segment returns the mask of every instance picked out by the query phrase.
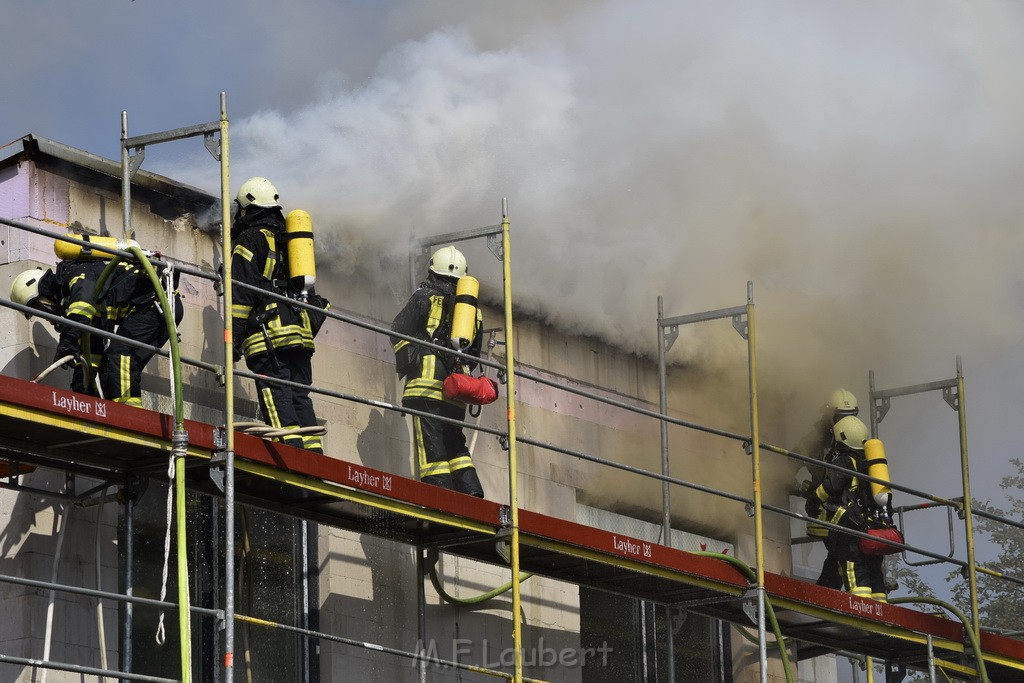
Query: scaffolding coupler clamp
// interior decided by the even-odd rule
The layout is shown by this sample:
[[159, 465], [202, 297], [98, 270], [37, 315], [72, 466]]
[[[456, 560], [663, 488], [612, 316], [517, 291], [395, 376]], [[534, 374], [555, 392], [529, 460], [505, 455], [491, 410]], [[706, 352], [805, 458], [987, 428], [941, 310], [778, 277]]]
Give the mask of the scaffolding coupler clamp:
[[744, 440], [742, 443], [742, 447], [745, 453], [745, 454], [749, 456], [753, 454], [753, 445], [752, 440]]
[[951, 499], [952, 502], [955, 503], [956, 514], [960, 520], [965, 520], [966, 516], [966, 511], [964, 503], [964, 496], [960, 496]]
[[742, 600], [742, 610], [747, 617], [754, 625], [758, 625], [758, 586], [751, 583], [741, 596]]
[[221, 493], [225, 493], [225, 488], [226, 474], [225, 474], [228, 451], [224, 448], [220, 448], [214, 452], [209, 462], [208, 475], [211, 480]]
[[[495, 551], [507, 564], [511, 564], [511, 552], [512, 530], [511, 526], [504, 525], [499, 527], [494, 536], [495, 542]], [[506, 513], [509, 509], [503, 505], [501, 513]]]
[[499, 444], [502, 450], [507, 451], [510, 449], [510, 440], [508, 434], [501, 434], [497, 436]]
[[499, 509], [499, 523], [504, 528], [509, 528], [512, 522], [511, 515], [511, 508], [507, 505], [501, 505]]
[[[217, 426], [213, 428], [213, 441], [215, 449], [219, 452], [227, 448], [227, 439], [226, 428], [222, 426]], [[214, 459], [218, 456], [215, 454]]]

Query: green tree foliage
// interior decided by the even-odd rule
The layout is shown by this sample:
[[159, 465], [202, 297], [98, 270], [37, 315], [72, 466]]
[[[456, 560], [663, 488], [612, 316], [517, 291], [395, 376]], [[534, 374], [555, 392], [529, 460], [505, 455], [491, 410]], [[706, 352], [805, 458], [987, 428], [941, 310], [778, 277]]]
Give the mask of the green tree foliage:
[[[1024, 630], [1024, 589], [1020, 584], [977, 572], [979, 614], [982, 625], [989, 628], [1013, 630]], [[1018, 579], [1024, 578], [1024, 529], [976, 515], [972, 516], [976, 539], [987, 537], [998, 550], [995, 561], [985, 562], [976, 558], [978, 564]], [[974, 501], [973, 508], [1004, 519], [1021, 521], [1024, 517], [1024, 461], [1012, 458], [1009, 462], [1017, 468], [1017, 473], [1003, 477], [1000, 486], [1007, 494], [1008, 510], [1004, 510], [987, 502]], [[967, 582], [962, 580], [960, 570], [949, 574], [946, 581], [956, 581], [952, 592], [956, 603], [965, 613], [970, 614], [970, 603]]]

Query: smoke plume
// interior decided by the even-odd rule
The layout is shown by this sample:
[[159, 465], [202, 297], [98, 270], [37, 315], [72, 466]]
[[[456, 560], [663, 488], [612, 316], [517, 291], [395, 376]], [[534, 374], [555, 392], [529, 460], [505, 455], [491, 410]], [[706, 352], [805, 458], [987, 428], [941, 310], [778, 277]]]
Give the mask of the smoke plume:
[[[398, 46], [378, 62], [370, 78], [353, 85], [341, 73], [325, 74], [318, 99], [292, 111], [267, 110], [231, 124], [232, 174], [235, 186], [251, 174], [272, 176], [287, 206], [309, 209], [321, 235], [319, 259], [339, 277], [395, 278], [401, 291], [409, 276], [400, 268], [412, 238], [499, 223], [501, 198], [508, 198], [511, 225], [515, 306], [574, 333], [598, 336], [637, 354], [655, 352], [656, 298], [664, 296], [666, 317], [745, 304], [748, 280], [753, 282], [762, 380], [775, 396], [817, 407], [831, 389], [876, 367], [902, 373], [949, 361], [967, 348], [981, 355], [1021, 340], [1021, 193], [1015, 189], [1024, 156], [1021, 44], [1008, 27], [1020, 25], [1022, 10], [1012, 4], [732, 2], [614, 1], [585, 5], [501, 39], [475, 25], [438, 30]], [[723, 330], [686, 332], [673, 350], [673, 361], [745, 367], [744, 359], [720, 354], [722, 335], [736, 334], [723, 322]], [[484, 273], [484, 289], [500, 286], [500, 269], [487, 276], [486, 250], [470, 246], [471, 268]], [[217, 187], [206, 166], [182, 173], [200, 186]], [[337, 305], [360, 310], [342, 295]]]

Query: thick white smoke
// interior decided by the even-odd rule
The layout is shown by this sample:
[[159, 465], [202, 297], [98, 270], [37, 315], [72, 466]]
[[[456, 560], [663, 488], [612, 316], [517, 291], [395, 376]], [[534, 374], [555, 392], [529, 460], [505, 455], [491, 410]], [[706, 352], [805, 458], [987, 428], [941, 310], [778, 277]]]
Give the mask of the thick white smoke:
[[[288, 207], [304, 207], [314, 215], [322, 258], [341, 277], [402, 263], [410, 238], [499, 223], [501, 197], [508, 197], [513, 230], [513, 278], [516, 306], [580, 334], [600, 336], [633, 351], [653, 353], [657, 295], [664, 295], [667, 316], [744, 304], [748, 279], [754, 283], [762, 371], [819, 402], [831, 388], [871, 368], [929, 368], [899, 381], [951, 366], [954, 354], [1000, 349], [1021, 339], [1021, 194], [1017, 189], [1024, 149], [1021, 56], [1021, 10], [1012, 4], [736, 2], [706, 3], [647, 0], [601, 2], [509, 40], [501, 49], [481, 49], [471, 31], [451, 28], [399, 46], [379, 62], [373, 77], [355, 87], [329, 77], [318, 100], [291, 111], [267, 110], [231, 125], [233, 185], [252, 174], [272, 176]], [[719, 332], [696, 331], [673, 349], [683, 359], [715, 363]], [[208, 165], [182, 174], [203, 187], [217, 186]], [[745, 370], [741, 357], [722, 360]]]

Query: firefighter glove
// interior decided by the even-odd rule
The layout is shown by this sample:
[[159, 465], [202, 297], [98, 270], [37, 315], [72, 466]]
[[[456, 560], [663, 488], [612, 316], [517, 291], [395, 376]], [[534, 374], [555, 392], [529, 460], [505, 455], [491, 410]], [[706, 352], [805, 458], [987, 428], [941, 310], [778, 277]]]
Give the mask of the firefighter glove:
[[[58, 344], [54, 358], [54, 362], [70, 355], [77, 358], [80, 352], [78, 341], [63, 337]], [[61, 366], [68, 369], [74, 362], [66, 362]]]

